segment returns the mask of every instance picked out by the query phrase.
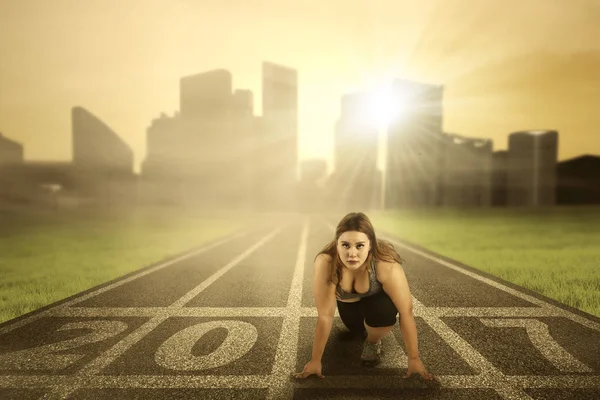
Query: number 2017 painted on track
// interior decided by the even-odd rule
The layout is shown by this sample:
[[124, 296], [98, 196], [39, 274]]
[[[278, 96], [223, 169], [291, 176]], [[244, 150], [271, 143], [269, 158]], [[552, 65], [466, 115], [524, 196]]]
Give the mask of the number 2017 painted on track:
[[[171, 370], [186, 371], [200, 370], [219, 367], [230, 363], [246, 354], [258, 340], [258, 333], [255, 327], [250, 323], [232, 320], [216, 320], [193, 325], [176, 333], [159, 346], [155, 355], [155, 360], [158, 365]], [[57, 331], [80, 329], [88, 329], [93, 331], [80, 337], [8, 353], [0, 355], [0, 369], [11, 370], [59, 370], [69, 367], [86, 355], [82, 354], [65, 354], [61, 352], [105, 340], [120, 334], [127, 329], [127, 323], [120, 321], [105, 320], [107, 321], [85, 321], [68, 323], [60, 327]], [[480, 319], [486, 326], [499, 328], [524, 327], [531, 342], [550, 362], [563, 372], [591, 372], [590, 368], [576, 359], [556, 342], [549, 333], [548, 326], [540, 321], [532, 319], [487, 319]], [[192, 355], [192, 348], [200, 338], [217, 328], [225, 328], [229, 332], [221, 345], [210, 354], [198, 356]]]

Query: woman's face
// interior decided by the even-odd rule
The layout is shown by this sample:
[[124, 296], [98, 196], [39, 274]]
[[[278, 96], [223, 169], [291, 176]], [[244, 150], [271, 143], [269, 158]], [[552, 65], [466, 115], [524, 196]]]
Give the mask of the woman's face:
[[337, 245], [337, 252], [344, 265], [350, 270], [356, 271], [363, 265], [367, 258], [370, 250], [370, 242], [366, 234], [358, 231], [346, 231], [338, 238]]

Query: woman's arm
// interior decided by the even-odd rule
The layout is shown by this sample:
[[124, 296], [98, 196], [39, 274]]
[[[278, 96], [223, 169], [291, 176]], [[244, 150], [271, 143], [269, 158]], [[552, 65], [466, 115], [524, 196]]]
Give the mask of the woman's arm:
[[378, 265], [378, 277], [385, 291], [391, 299], [396, 307], [400, 315], [400, 320], [399, 324], [405, 344], [409, 359], [419, 359], [417, 332], [413, 314], [412, 298], [406, 277], [402, 267], [399, 263], [380, 262]]
[[427, 371], [420, 359], [418, 348], [417, 331], [413, 314], [412, 299], [407, 280], [401, 265], [395, 262], [393, 263], [380, 263], [378, 266], [378, 277], [383, 286], [384, 290], [392, 300], [400, 315], [400, 328], [407, 351], [409, 360], [407, 371], [403, 378], [409, 378], [412, 374], [417, 373], [427, 380], [435, 380], [435, 377]]
[[318, 313], [318, 320], [314, 336], [313, 349], [311, 359], [304, 367], [302, 372], [294, 373], [293, 376], [297, 378], [305, 378], [313, 374], [323, 378], [321, 360], [327, 340], [331, 331], [336, 304], [335, 299], [335, 285], [327, 282], [331, 266], [331, 261], [329, 256], [324, 254], [319, 254], [315, 260], [314, 266], [313, 283], [313, 293], [316, 306]]
[[312, 355], [312, 361], [316, 361], [320, 362], [328, 338], [331, 331], [336, 306], [335, 297], [335, 284], [327, 282], [330, 273], [331, 263], [330, 256], [321, 253], [315, 260], [314, 266], [313, 283], [313, 291], [314, 299], [318, 314], [318, 319], [315, 331]]

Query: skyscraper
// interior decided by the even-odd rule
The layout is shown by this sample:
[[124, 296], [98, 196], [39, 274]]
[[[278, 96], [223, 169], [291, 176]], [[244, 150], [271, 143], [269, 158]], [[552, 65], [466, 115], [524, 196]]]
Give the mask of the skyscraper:
[[335, 126], [334, 143], [334, 173], [330, 182], [330, 200], [343, 209], [347, 211], [354, 209], [369, 209], [378, 208], [381, 189], [378, 185], [377, 163], [378, 147], [378, 130], [369, 120], [365, 114], [366, 104], [370, 97], [366, 91], [344, 95], [341, 102], [341, 115]]
[[556, 168], [558, 153], [558, 132], [554, 130], [533, 130], [515, 132], [509, 135], [507, 189], [508, 187], [508, 206], [531, 206], [552, 205], [556, 204]]
[[201, 118], [205, 120], [227, 118], [227, 115], [232, 105], [232, 76], [230, 72], [224, 69], [217, 69], [180, 78], [180, 112], [182, 117], [186, 119]]
[[440, 181], [440, 205], [448, 206], [469, 207], [489, 206], [491, 202], [492, 141], [488, 139], [470, 138], [454, 134], [444, 134], [441, 150]]
[[109, 172], [127, 175], [133, 174], [133, 150], [117, 134], [100, 119], [87, 110], [81, 107], [72, 107], [73, 164], [78, 168], [99, 172]]
[[438, 200], [439, 162], [442, 143], [442, 110], [443, 86], [432, 85], [399, 80], [394, 82], [394, 97], [399, 113], [388, 129], [385, 189], [385, 208], [390, 208], [410, 206], [431, 206], [436, 204]]
[[258, 144], [263, 155], [260, 166], [260, 173], [265, 179], [262, 196], [264, 201], [278, 208], [294, 208], [295, 191], [297, 186], [298, 136], [298, 78], [296, 70], [265, 61], [262, 65], [262, 104], [263, 112], [261, 124], [263, 128], [262, 137]]
[[23, 153], [23, 145], [7, 138], [0, 132], [0, 166], [8, 164], [17, 164], [22, 163], [24, 159]]

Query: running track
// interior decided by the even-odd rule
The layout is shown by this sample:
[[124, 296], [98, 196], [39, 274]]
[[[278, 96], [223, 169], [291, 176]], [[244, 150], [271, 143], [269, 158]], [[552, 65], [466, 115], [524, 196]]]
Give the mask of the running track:
[[425, 382], [418, 375], [402, 380], [408, 362], [398, 326], [382, 341], [385, 353], [383, 363], [373, 368], [360, 366], [361, 339], [349, 338], [337, 315], [323, 358], [324, 379], [294, 380], [289, 374], [300, 370], [310, 357], [316, 318], [311, 286], [313, 256], [332, 238], [335, 222], [314, 216], [294, 216], [242, 231], [0, 325], [0, 399], [322, 399], [591, 399], [600, 399], [600, 319], [379, 232], [380, 236], [392, 241], [407, 262], [404, 268], [411, 288], [421, 357], [428, 370], [437, 376], [438, 383]]

